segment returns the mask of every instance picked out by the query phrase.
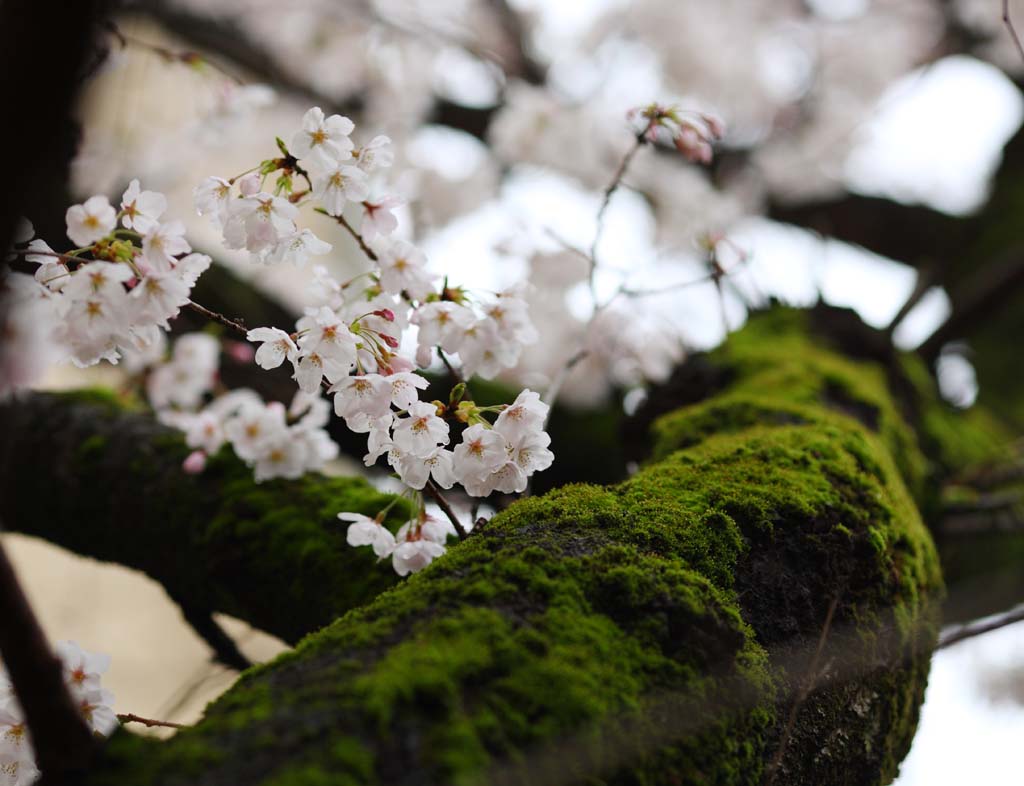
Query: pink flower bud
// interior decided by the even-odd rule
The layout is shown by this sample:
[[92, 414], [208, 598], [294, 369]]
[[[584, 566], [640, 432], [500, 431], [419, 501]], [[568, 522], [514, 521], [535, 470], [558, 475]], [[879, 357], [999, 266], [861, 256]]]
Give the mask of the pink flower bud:
[[254, 361], [256, 348], [251, 344], [242, 342], [230, 341], [225, 341], [224, 348], [226, 353], [231, 359], [240, 364], [248, 364]]
[[371, 312], [375, 315], [385, 319], [387, 321], [392, 322], [396, 319], [393, 311], [389, 309], [381, 309]]
[[384, 334], [379, 334], [381, 339], [391, 348], [398, 348], [399, 344], [398, 340], [391, 336]]
[[260, 191], [261, 176], [257, 173], [253, 172], [241, 178], [238, 182], [239, 189], [243, 196], [252, 196]]
[[684, 126], [673, 140], [675, 146], [688, 160], [698, 163], [709, 164], [712, 158], [712, 150], [710, 144], [691, 126]]
[[194, 475], [202, 472], [205, 468], [207, 461], [207, 454], [202, 450], [195, 450], [186, 457], [182, 464], [182, 469], [188, 474]]
[[713, 138], [718, 139], [722, 139], [725, 134], [725, 127], [723, 122], [718, 118], [712, 115], [702, 113], [700, 116], [703, 121], [706, 125]]
[[400, 356], [394, 355], [389, 361], [389, 366], [392, 373], [408, 372], [413, 370], [415, 366], [411, 360]]

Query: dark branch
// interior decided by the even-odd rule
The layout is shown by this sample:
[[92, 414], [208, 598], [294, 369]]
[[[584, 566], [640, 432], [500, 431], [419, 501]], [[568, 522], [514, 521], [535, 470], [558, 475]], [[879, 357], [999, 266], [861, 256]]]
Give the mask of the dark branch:
[[64, 775], [83, 769], [95, 754], [96, 744], [64, 683], [62, 663], [52, 651], [20, 585], [4, 548], [0, 546], [0, 651], [31, 734], [38, 767], [46, 778], [56, 782]]

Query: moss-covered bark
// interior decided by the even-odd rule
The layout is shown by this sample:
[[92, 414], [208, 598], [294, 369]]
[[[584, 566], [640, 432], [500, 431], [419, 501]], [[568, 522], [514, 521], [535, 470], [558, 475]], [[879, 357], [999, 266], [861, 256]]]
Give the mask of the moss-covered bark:
[[114, 396], [88, 391], [64, 394], [35, 394], [0, 406], [0, 520], [6, 528], [46, 539], [78, 553], [140, 569], [162, 584], [177, 602], [196, 609], [229, 613], [292, 643], [352, 608], [371, 599], [395, 582], [393, 576], [378, 567], [368, 549], [354, 549], [345, 544], [345, 525], [335, 518], [339, 511], [356, 511], [373, 515], [390, 501], [362, 479], [307, 476], [300, 480], [254, 483], [251, 472], [227, 448], [211, 459], [202, 475], [187, 475], [180, 466], [189, 451], [179, 433], [156, 423], [150, 415], [128, 411]]
[[[423, 572], [304, 640], [295, 651], [252, 671], [209, 709], [203, 722], [164, 743], [118, 734], [88, 784], [313, 786], [323, 784], [757, 784], [772, 765], [774, 783], [876, 784], [890, 781], [913, 736], [934, 634], [933, 601], [941, 586], [937, 558], [903, 478], [916, 483], [923, 462], [878, 373], [810, 344], [799, 316], [785, 313], [761, 320], [733, 339], [723, 356], [736, 371], [719, 395], [666, 416], [656, 424], [656, 456], [631, 479], [614, 487], [570, 486], [516, 503]], [[781, 366], [769, 358], [785, 339], [787, 355], [804, 358], [805, 368]], [[820, 639], [825, 643], [821, 658], [810, 657]]]

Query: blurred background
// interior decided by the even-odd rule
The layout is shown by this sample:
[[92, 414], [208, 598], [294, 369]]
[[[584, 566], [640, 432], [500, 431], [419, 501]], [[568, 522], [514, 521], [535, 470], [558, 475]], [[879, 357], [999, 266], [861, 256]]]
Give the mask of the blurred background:
[[[632, 341], [646, 350], [641, 374], [595, 354], [574, 368], [562, 391], [563, 403], [590, 409], [621, 397], [632, 408], [682, 353], [714, 347], [768, 299], [847, 306], [931, 363], [949, 407], [983, 408], [1017, 435], [1024, 433], [1024, 379], [1019, 366], [1024, 327], [1024, 100], [1024, 57], [1003, 21], [1001, 0], [577, 0], [293, 0], [155, 0], [123, 4], [103, 36], [106, 56], [89, 78], [77, 109], [83, 131], [63, 206], [98, 192], [117, 199], [131, 178], [169, 195], [169, 215], [186, 221], [190, 242], [248, 285], [299, 313], [311, 270], [254, 265], [245, 253], [224, 250], [219, 232], [194, 213], [193, 188], [208, 175], [233, 176], [276, 154], [275, 135], [288, 140], [312, 105], [353, 117], [357, 145], [383, 133], [393, 141], [397, 160], [373, 192], [401, 196], [399, 233], [425, 249], [432, 268], [465, 287], [496, 291], [529, 279], [531, 312], [545, 339], [528, 350], [509, 377], [521, 384], [543, 389], [573, 352], [594, 307], [579, 249], [590, 246], [603, 191], [635, 135], [626, 112], [654, 101], [713, 114], [728, 130], [711, 166], [696, 166], [670, 149], [640, 151], [606, 214], [596, 286], [600, 300], [624, 286], [645, 294], [625, 301]], [[31, 539], [4, 536], [49, 635], [114, 655], [109, 681], [120, 711], [187, 723], [235, 677], [216, 665], [158, 586], [132, 572], [83, 560]], [[1024, 737], [1024, 623], [947, 648], [935, 657], [918, 735], [898, 784], [1020, 783], [1015, 741]], [[335, 246], [324, 262], [340, 280], [362, 271], [362, 255], [332, 220], [310, 213], [302, 222]], [[962, 526], [973, 533], [1024, 526], [1020, 496]], [[246, 654], [264, 660], [285, 648], [279, 641], [227, 619]], [[51, 388], [118, 379], [110, 366], [84, 371], [56, 368], [45, 382]], [[63, 233], [62, 210], [29, 218], [53, 245]], [[716, 260], [727, 271], [720, 290], [708, 277], [707, 237], [718, 238]], [[1015, 589], [1021, 567], [998, 545]], [[1008, 10], [1024, 25], [1024, 0], [1012, 0]]]

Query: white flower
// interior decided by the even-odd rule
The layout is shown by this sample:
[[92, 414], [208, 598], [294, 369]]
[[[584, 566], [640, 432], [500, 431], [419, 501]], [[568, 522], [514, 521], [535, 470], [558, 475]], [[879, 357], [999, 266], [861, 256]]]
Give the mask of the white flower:
[[550, 467], [554, 459], [554, 454], [548, 448], [552, 439], [546, 432], [540, 431], [538, 432], [527, 432], [518, 439], [513, 441], [512, 458], [515, 464], [528, 476], [538, 471], [542, 471]]
[[356, 339], [345, 322], [329, 307], [322, 307], [299, 321], [298, 326], [304, 333], [299, 340], [298, 344], [303, 353], [315, 353], [344, 367], [344, 371], [336, 376], [327, 375], [330, 382], [335, 382], [342, 374], [346, 374], [355, 365], [356, 353]]
[[208, 217], [216, 226], [221, 227], [227, 218], [231, 189], [230, 183], [223, 178], [212, 176], [202, 181], [194, 190], [194, 203], [198, 214]]
[[186, 285], [190, 289], [195, 286], [199, 276], [208, 269], [212, 262], [211, 258], [207, 255], [199, 253], [191, 253], [177, 261], [174, 269], [176, 273]]
[[417, 456], [407, 453], [402, 455], [399, 460], [397, 470], [403, 482], [412, 489], [422, 489], [431, 476], [436, 484], [445, 489], [451, 488], [456, 482], [453, 465], [454, 456], [452, 452], [438, 446], [435, 450], [425, 456]]
[[121, 201], [122, 223], [125, 228], [132, 229], [142, 234], [149, 232], [157, 226], [159, 217], [164, 213], [167, 207], [167, 199], [162, 193], [151, 191], [140, 191], [140, 185], [138, 179], [133, 179], [124, 193]]
[[413, 299], [422, 300], [430, 293], [435, 276], [426, 271], [426, 257], [422, 252], [406, 241], [395, 241], [379, 254], [379, 263], [381, 270], [380, 282], [383, 289], [390, 293], [399, 295], [406, 291]]
[[445, 553], [445, 546], [421, 537], [414, 540], [407, 540], [397, 545], [392, 555], [393, 566], [398, 575], [403, 576], [420, 571], [428, 565], [435, 559]]
[[393, 431], [393, 440], [398, 449], [417, 456], [427, 456], [433, 453], [438, 444], [447, 444], [449, 440], [449, 425], [437, 415], [437, 408], [431, 404], [417, 401], [408, 407], [408, 417], [399, 419], [395, 423]]
[[28, 245], [28, 249], [39, 253], [30, 253], [25, 255], [25, 260], [41, 265], [35, 272], [34, 276], [36, 281], [54, 291], [61, 291], [69, 280], [70, 274], [66, 265], [60, 258], [53, 256], [51, 247], [42, 239], [34, 239]]
[[132, 323], [141, 325], [154, 324], [169, 329], [167, 321], [178, 314], [181, 306], [189, 301], [190, 289], [175, 272], [162, 272], [152, 271], [139, 281], [129, 294], [129, 300], [133, 303]]
[[255, 458], [254, 478], [257, 483], [277, 477], [293, 479], [300, 477], [306, 471], [307, 447], [302, 440], [295, 439], [293, 434], [286, 430], [264, 443]]
[[504, 435], [511, 443], [530, 433], [541, 431], [548, 414], [549, 406], [541, 401], [538, 393], [525, 389], [519, 393], [515, 401], [500, 413], [494, 424], [494, 430]]
[[314, 162], [325, 165], [350, 158], [353, 144], [349, 136], [355, 127], [352, 121], [340, 115], [332, 115], [326, 118], [319, 107], [312, 107], [303, 116], [301, 129], [293, 135], [290, 150], [291, 154], [300, 159], [310, 158]]
[[110, 204], [106, 196], [98, 195], [90, 197], [84, 204], [70, 206], [66, 212], [67, 235], [77, 246], [83, 247], [89, 246], [111, 233], [116, 227], [117, 214], [115, 210]]
[[404, 204], [404, 200], [398, 197], [388, 195], [375, 200], [363, 200], [364, 211], [360, 226], [360, 233], [367, 242], [376, 238], [392, 234], [398, 225], [398, 220], [391, 211]]
[[509, 459], [506, 439], [499, 433], [480, 424], [476, 424], [463, 431], [462, 442], [454, 448], [454, 467], [457, 478], [464, 483], [467, 479], [487, 475], [501, 467]]
[[346, 163], [333, 163], [328, 166], [313, 170], [313, 195], [331, 216], [341, 216], [346, 201], [361, 202], [369, 195], [369, 185], [365, 171]]
[[170, 270], [175, 265], [177, 255], [188, 253], [191, 249], [184, 236], [185, 232], [184, 224], [180, 221], [175, 220], [164, 224], [156, 224], [142, 237], [142, 258], [152, 269], [163, 272]]
[[91, 653], [84, 650], [74, 641], [62, 641], [55, 645], [56, 653], [63, 663], [65, 681], [74, 693], [94, 691], [100, 688], [102, 675], [110, 668], [111, 659], [109, 655]]
[[486, 379], [493, 379], [502, 369], [514, 366], [518, 359], [522, 347], [517, 342], [510, 341], [499, 332], [496, 323], [488, 318], [476, 322], [464, 330], [459, 346], [459, 356], [463, 363], [463, 370], [467, 377], [478, 375]]
[[22, 216], [18, 218], [15, 224], [13, 236], [13, 245], [20, 245], [28, 242], [35, 236], [35, 231], [32, 222]]
[[352, 546], [371, 545], [378, 558], [384, 558], [392, 554], [396, 544], [395, 537], [383, 524], [362, 514], [342, 512], [338, 514], [339, 520], [353, 522], [348, 525], [346, 537], [348, 544]]
[[499, 334], [524, 345], [535, 343], [538, 337], [536, 330], [529, 318], [527, 303], [520, 298], [507, 295], [503, 295], [484, 309], [485, 315], [494, 321], [498, 329]]
[[294, 362], [298, 355], [298, 348], [290, 336], [279, 328], [264, 327], [248, 330], [247, 339], [251, 342], [263, 342], [256, 352], [255, 361], [262, 368], [268, 370], [279, 367], [286, 359]]
[[378, 135], [362, 147], [354, 150], [351, 154], [358, 166], [364, 171], [369, 173], [379, 168], [386, 168], [392, 165], [394, 158], [393, 152], [390, 148], [391, 139], [383, 135]]
[[290, 236], [296, 232], [294, 221], [299, 209], [288, 200], [265, 193], [260, 193], [255, 195], [232, 200], [229, 204], [227, 220], [224, 225], [224, 240], [228, 248], [245, 248], [262, 260], [268, 254], [272, 252], [282, 237]]
[[468, 495], [475, 497], [485, 497], [496, 491], [510, 494], [523, 492], [529, 482], [526, 473], [515, 462], [506, 462], [492, 472], [482, 476], [464, 478], [462, 482]]
[[245, 409], [226, 421], [224, 425], [224, 432], [238, 456], [245, 461], [253, 462], [259, 459], [267, 450], [269, 446], [274, 445], [287, 435], [287, 428], [283, 406], [258, 406]]
[[419, 326], [418, 338], [417, 363], [422, 367], [429, 365], [432, 355], [431, 350], [433, 346], [441, 346], [444, 351], [451, 353], [457, 352], [467, 329], [477, 322], [471, 310], [459, 304], [449, 301], [433, 301], [420, 306], [412, 316], [411, 322]]
[[217, 413], [208, 408], [192, 419], [186, 432], [186, 444], [191, 448], [199, 448], [211, 455], [215, 454], [224, 443], [226, 439], [221, 418]]
[[331, 251], [332, 245], [318, 238], [308, 227], [297, 232], [281, 237], [276, 246], [269, 255], [267, 261], [272, 264], [285, 263], [292, 263], [299, 267], [304, 266], [310, 255], [317, 256], [323, 255]]
[[345, 378], [330, 389], [335, 395], [334, 402], [335, 414], [345, 419], [350, 428], [354, 425], [353, 421], [360, 415], [372, 420], [382, 418], [389, 412], [393, 394], [389, 379], [377, 374], [364, 374]]
[[72, 274], [69, 281], [65, 287], [64, 294], [71, 299], [80, 300], [95, 299], [121, 304], [126, 294], [123, 284], [135, 276], [126, 264], [94, 261], [79, 266]]
[[87, 725], [93, 732], [106, 736], [113, 732], [119, 725], [117, 718], [112, 708], [114, 697], [111, 692], [103, 689], [97, 689], [88, 691], [76, 697], [79, 711], [82, 715]]
[[399, 372], [390, 375], [385, 378], [391, 387], [391, 402], [400, 410], [407, 409], [418, 400], [418, 390], [426, 389], [429, 385], [428, 380], [419, 374], [408, 372]]

